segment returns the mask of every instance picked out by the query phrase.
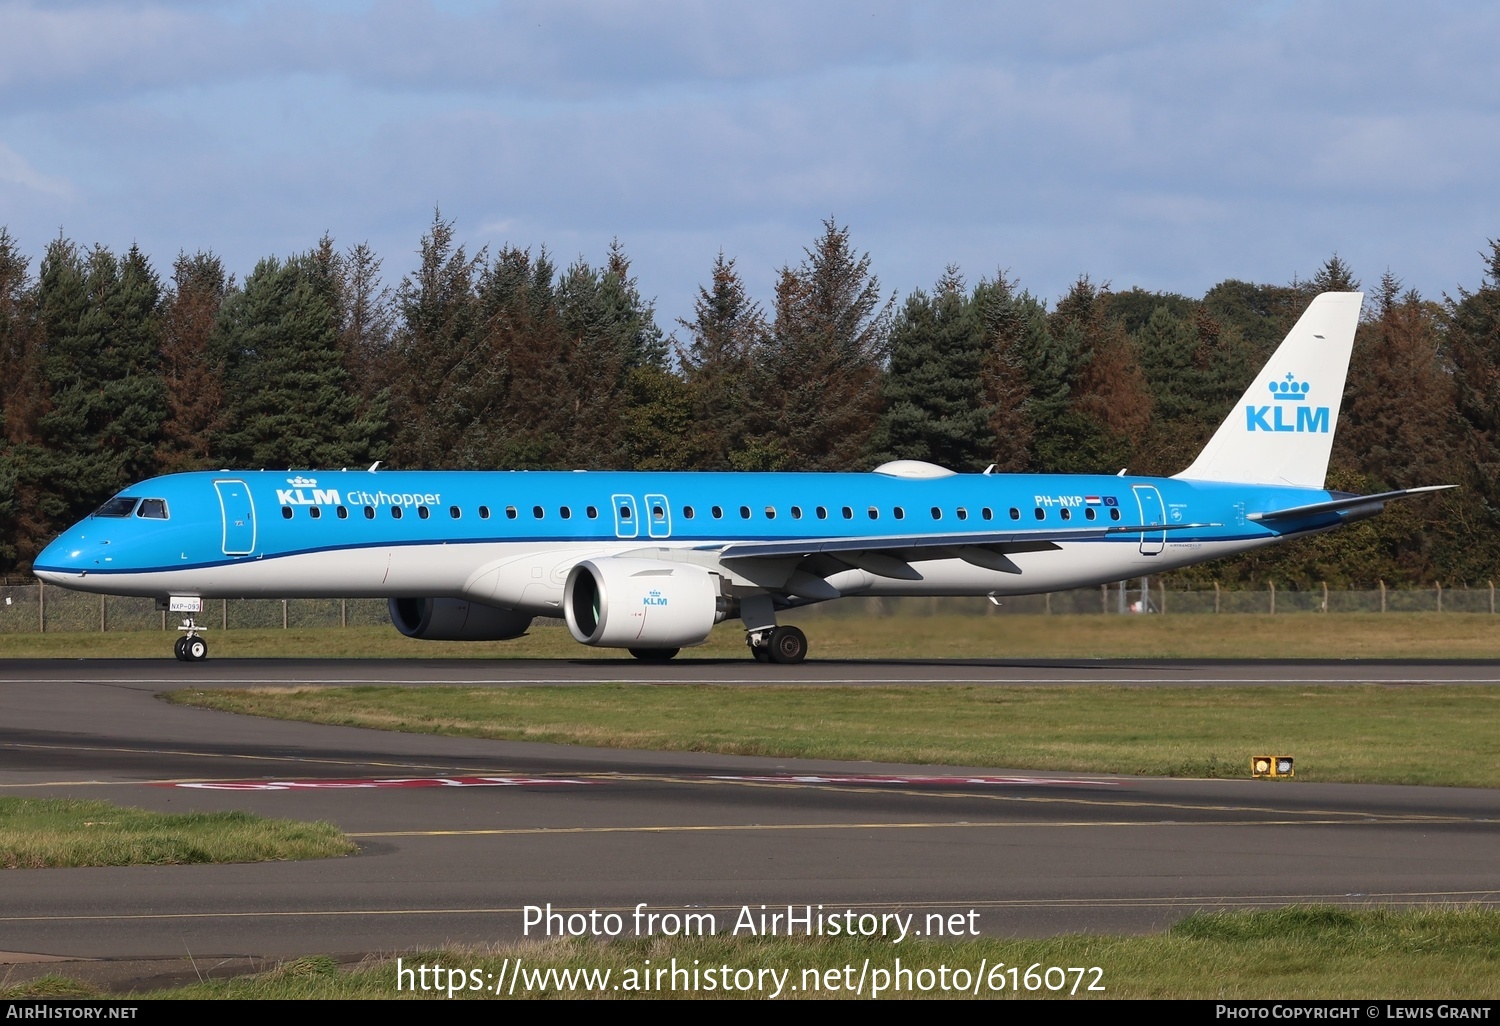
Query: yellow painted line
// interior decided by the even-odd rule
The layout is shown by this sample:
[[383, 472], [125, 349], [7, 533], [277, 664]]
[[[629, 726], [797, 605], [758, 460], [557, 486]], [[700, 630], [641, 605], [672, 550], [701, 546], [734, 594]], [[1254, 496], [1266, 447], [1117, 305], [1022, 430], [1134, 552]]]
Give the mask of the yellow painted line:
[[[1353, 825], [1386, 826], [1394, 824], [1430, 825], [1432, 821], [1425, 819], [1352, 822], [1342, 819], [1313, 820], [1301, 819], [1167, 821], [1017, 821], [971, 822], [939, 821], [832, 823], [614, 826], [588, 827], [544, 827], [348, 832], [350, 838], [559, 835], [630, 833], [652, 833], [768, 832], [832, 830], [895, 830], [1031, 828], [1148, 827], [1176, 827], [1183, 828], [1239, 826], [1346, 826]], [[1468, 820], [1451, 820], [1442, 822], [1464, 823]]]

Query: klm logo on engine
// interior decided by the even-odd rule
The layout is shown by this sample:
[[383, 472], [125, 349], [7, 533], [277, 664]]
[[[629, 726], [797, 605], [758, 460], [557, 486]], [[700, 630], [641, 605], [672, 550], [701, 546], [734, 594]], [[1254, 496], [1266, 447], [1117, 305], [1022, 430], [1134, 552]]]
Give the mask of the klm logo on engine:
[[1330, 432], [1330, 408], [1326, 406], [1313, 406], [1309, 404], [1310, 383], [1297, 381], [1292, 373], [1288, 372], [1284, 380], [1270, 382], [1269, 387], [1273, 403], [1263, 406], [1249, 405], [1245, 407], [1247, 418], [1247, 431], [1326, 433]]
[[666, 606], [668, 602], [667, 598], [663, 596], [660, 590], [652, 589], [647, 595], [643, 597], [643, 605], [650, 606]]

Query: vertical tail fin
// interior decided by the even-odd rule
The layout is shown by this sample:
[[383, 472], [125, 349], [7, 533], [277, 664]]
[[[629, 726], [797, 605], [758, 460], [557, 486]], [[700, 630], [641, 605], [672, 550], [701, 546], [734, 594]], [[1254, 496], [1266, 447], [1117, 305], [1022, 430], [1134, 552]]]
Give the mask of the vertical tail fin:
[[1317, 295], [1191, 466], [1176, 476], [1183, 479], [1323, 488], [1362, 299], [1362, 292], [1325, 293]]

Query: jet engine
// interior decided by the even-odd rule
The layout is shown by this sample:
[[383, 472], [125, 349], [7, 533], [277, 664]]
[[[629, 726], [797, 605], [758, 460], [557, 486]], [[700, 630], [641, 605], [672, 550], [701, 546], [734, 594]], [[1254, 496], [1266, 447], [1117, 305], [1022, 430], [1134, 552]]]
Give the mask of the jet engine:
[[720, 576], [698, 565], [625, 557], [605, 557], [578, 563], [570, 571], [564, 590], [565, 619], [574, 638], [586, 645], [651, 650], [667, 650], [699, 644], [706, 640], [713, 626], [726, 617], [731, 602], [723, 593]]
[[518, 637], [525, 633], [532, 621], [532, 616], [507, 609], [456, 598], [390, 598], [388, 605], [392, 624], [405, 636], [427, 640], [505, 640]]

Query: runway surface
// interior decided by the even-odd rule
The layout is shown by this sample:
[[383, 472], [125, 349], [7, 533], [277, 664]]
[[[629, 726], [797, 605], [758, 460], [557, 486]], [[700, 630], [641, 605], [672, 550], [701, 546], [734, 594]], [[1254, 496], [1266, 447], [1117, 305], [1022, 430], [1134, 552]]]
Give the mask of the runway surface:
[[75, 958], [214, 960], [376, 952], [519, 938], [525, 905], [581, 910], [713, 913], [723, 934], [745, 906], [813, 908], [961, 913], [986, 936], [1162, 929], [1194, 909], [1266, 907], [1296, 902], [1411, 904], [1500, 902], [1500, 792], [1474, 789], [1118, 778], [1014, 772], [999, 768], [909, 766], [601, 750], [399, 734], [256, 719], [167, 705], [154, 696], [168, 689], [269, 683], [564, 684], [622, 680], [895, 684], [920, 682], [1206, 684], [1500, 683], [1500, 672], [1484, 663], [981, 662], [816, 662], [772, 668], [742, 660], [677, 662], [652, 668], [632, 661], [218, 661], [38, 660], [0, 666], [0, 795], [91, 797], [160, 810], [245, 809], [278, 817], [330, 820], [357, 839], [362, 853], [351, 858], [298, 863], [0, 871], [0, 951]]

